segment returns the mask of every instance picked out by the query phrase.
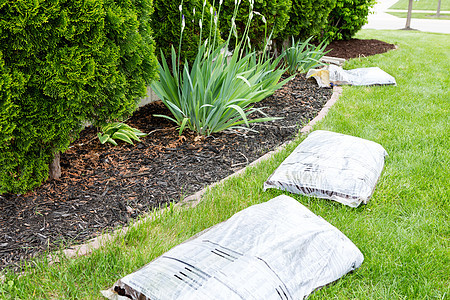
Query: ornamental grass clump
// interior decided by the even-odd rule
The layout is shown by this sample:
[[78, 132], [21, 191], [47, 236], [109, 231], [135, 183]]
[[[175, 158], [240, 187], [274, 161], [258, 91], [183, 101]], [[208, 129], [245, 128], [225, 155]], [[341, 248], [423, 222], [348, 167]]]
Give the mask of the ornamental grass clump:
[[[232, 25], [227, 39], [223, 44], [218, 45], [217, 29], [222, 1], [220, 1], [218, 10], [211, 13], [213, 27], [209, 28], [209, 35], [207, 40], [199, 45], [196, 57], [191, 67], [186, 61], [181, 68], [180, 56], [172, 46], [171, 55], [171, 70], [164, 54], [161, 54], [161, 62], [159, 66], [160, 80], [152, 83], [152, 87], [155, 92], [171, 112], [173, 116], [162, 116], [178, 124], [180, 134], [187, 128], [200, 134], [208, 136], [226, 129], [247, 126], [251, 123], [268, 121], [276, 119], [265, 116], [261, 109], [252, 107], [253, 103], [260, 101], [272, 94], [291, 78], [278, 82], [286, 69], [276, 68], [283, 56], [273, 59], [267, 56], [268, 37], [266, 40], [263, 55], [259, 55], [251, 50], [251, 45], [248, 44], [248, 29], [254, 13], [250, 11], [246, 28], [243, 36], [230, 57], [228, 48], [232, 34], [237, 37], [235, 20], [239, 4], [237, 0], [232, 20]], [[186, 24], [192, 24], [185, 20], [181, 9], [180, 17], [182, 21], [179, 50], [181, 46], [183, 33]], [[202, 18], [199, 22], [201, 40], [204, 10], [206, 5], [206, 0], [203, 5]], [[255, 119], [248, 119], [249, 115], [258, 111], [262, 117]]]
[[325, 64], [319, 60], [329, 51], [324, 52], [327, 45], [325, 41], [321, 42], [317, 47], [309, 43], [312, 37], [303, 42], [301, 41], [295, 42], [292, 36], [292, 46], [284, 51], [285, 52], [284, 61], [286, 67], [289, 74], [294, 74], [298, 72], [302, 73], [306, 73], [310, 69], [311, 69], [325, 65]]

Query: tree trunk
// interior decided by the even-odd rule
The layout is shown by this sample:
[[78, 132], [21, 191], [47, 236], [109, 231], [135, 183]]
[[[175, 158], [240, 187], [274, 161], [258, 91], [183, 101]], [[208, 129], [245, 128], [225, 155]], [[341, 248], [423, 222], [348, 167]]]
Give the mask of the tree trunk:
[[411, 21], [411, 17], [412, 11], [413, 0], [409, 0], [408, 11], [407, 16], [406, 25], [404, 29], [411, 29], [410, 25]]
[[441, 2], [441, 0], [438, 0], [438, 5], [436, 15], [436, 17], [440, 17]]
[[53, 160], [50, 164], [49, 167], [49, 179], [59, 179], [61, 176], [60, 156], [60, 152], [56, 152], [58, 153], [55, 153]]

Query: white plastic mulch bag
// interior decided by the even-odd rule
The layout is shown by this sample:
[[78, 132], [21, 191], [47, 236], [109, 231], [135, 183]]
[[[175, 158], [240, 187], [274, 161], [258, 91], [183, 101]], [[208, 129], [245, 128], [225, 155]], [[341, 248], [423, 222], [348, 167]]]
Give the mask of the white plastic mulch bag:
[[312, 69], [307, 72], [307, 77], [313, 76], [316, 80], [319, 86], [324, 87], [328, 87], [331, 85], [349, 85], [360, 86], [383, 85], [396, 85], [395, 78], [379, 68], [380, 67], [359, 68], [350, 70], [345, 70], [341, 67], [334, 65], [330, 65], [323, 69], [316, 70]]
[[285, 159], [264, 184], [264, 189], [275, 188], [299, 194], [334, 200], [343, 204], [353, 207], [357, 207], [362, 203], [366, 204], [370, 198], [383, 169], [385, 156], [388, 154], [382, 146], [374, 142], [352, 136], [326, 131], [317, 130], [313, 132]]
[[114, 290], [135, 299], [221, 299], [226, 300], [239, 299], [254, 300], [267, 299], [302, 299], [316, 289], [336, 280], [345, 274], [357, 268], [362, 264], [363, 256], [359, 250], [343, 233], [321, 218], [317, 216], [291, 197], [283, 195], [264, 203], [252, 206], [236, 214], [224, 223], [219, 224], [197, 237], [175, 247], [139, 270], [117, 281], [112, 289], [101, 293], [110, 299], [121, 299]]

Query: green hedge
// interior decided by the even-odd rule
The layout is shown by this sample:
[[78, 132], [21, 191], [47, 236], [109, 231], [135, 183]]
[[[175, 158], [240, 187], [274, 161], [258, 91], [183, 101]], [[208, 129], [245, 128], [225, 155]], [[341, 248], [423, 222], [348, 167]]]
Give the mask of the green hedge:
[[318, 36], [321, 32], [322, 28], [327, 24], [329, 14], [336, 5], [336, 0], [292, 0], [292, 7], [289, 14], [289, 21], [285, 29], [281, 38], [286, 39], [286, 38], [290, 39], [292, 35], [297, 40], [305, 40], [311, 36]]
[[350, 39], [366, 24], [370, 9], [376, 2], [376, 0], [337, 0], [335, 8], [331, 12], [328, 19], [329, 19], [328, 24], [323, 31], [322, 37], [332, 40], [346, 40]]
[[[180, 14], [184, 15], [186, 25], [183, 32], [183, 38], [181, 46], [180, 60], [183, 62], [187, 60], [192, 63], [197, 53], [199, 44], [200, 32], [199, 20], [201, 19], [204, 0], [155, 0], [155, 9], [152, 16], [151, 25], [153, 31], [156, 44], [156, 53], [159, 58], [161, 50], [169, 61], [172, 45], [178, 53], [181, 30], [181, 21]], [[210, 3], [206, 1], [202, 26], [202, 42], [208, 37], [211, 24]], [[182, 11], [178, 10], [182, 2]]]
[[12, 96], [23, 93], [25, 80], [24, 75], [17, 72], [12, 73], [10, 69], [5, 66], [5, 62], [3, 58], [3, 54], [0, 50], [0, 173], [3, 178], [4, 167], [15, 158], [7, 149], [13, 138], [13, 132], [17, 125], [13, 121], [16, 116], [17, 116], [18, 108], [13, 102]]
[[133, 112], [139, 100], [146, 93], [146, 87], [156, 75], [156, 61], [149, 23], [152, 6], [151, 0], [64, 0], [43, 1], [15, 0], [0, 3], [0, 69], [1, 73], [0, 82], [1, 108], [0, 119], [0, 192], [21, 193], [39, 185], [48, 177], [48, 166], [56, 152], [64, 151], [78, 134], [83, 121], [89, 121], [96, 125], [124, 118]]
[[[289, 20], [289, 13], [291, 9], [292, 1], [290, 0], [254, 0], [253, 9], [255, 11], [262, 15], [254, 14], [250, 26], [249, 33], [249, 37], [253, 47], [262, 47], [266, 33], [268, 36], [273, 30], [272, 39], [277, 38], [284, 30]], [[222, 9], [220, 16], [221, 32], [227, 36], [222, 36], [225, 40], [230, 32], [232, 18], [235, 5], [235, 0], [223, 0]], [[248, 20], [250, 9], [249, 1], [239, 1], [240, 3], [236, 19], [236, 26], [239, 39], [242, 37]], [[263, 20], [262, 16], [266, 19], [266, 25]], [[230, 43], [233, 45], [234, 41]], [[267, 34], [266, 31], [266, 27], [267, 25]]]

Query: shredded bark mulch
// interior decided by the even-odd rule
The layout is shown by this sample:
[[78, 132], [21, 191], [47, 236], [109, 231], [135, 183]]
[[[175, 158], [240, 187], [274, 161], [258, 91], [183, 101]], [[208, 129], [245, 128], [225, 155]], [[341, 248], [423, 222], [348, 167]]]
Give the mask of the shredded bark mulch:
[[[301, 127], [314, 118], [333, 93], [330, 89], [319, 89], [314, 80], [306, 80], [304, 75], [299, 75], [274, 94], [255, 106], [264, 107], [264, 112], [270, 116], [281, 116], [282, 120], [252, 124], [251, 128], [258, 131], [230, 130], [205, 138], [188, 131], [179, 136], [174, 124], [162, 118], [154, 117], [155, 114], [170, 114], [161, 102], [152, 103], [139, 109], [126, 123], [148, 134], [141, 142], [133, 145], [122, 143], [115, 147], [109, 144], [101, 145], [98, 140], [95, 127], [86, 128], [66, 152], [61, 155], [62, 177], [58, 180], [48, 181], [38, 188], [24, 195], [5, 194], [0, 196], [0, 270], [7, 267], [18, 269], [21, 261], [35, 256], [49, 249], [54, 249], [62, 244], [67, 245], [83, 242], [99, 234], [104, 230], [127, 224], [130, 220], [156, 207], [163, 206], [172, 201], [178, 201], [227, 176], [249, 164], [267, 152], [273, 150], [296, 135]], [[353, 39], [349, 41], [334, 42], [328, 47], [335, 49], [326, 55], [346, 58], [366, 56], [385, 52], [396, 47], [381, 41]]]
[[326, 56], [338, 57], [347, 59], [354, 58], [364, 57], [386, 52], [395, 49], [395, 45], [391, 44], [381, 41], [373, 39], [362, 40], [358, 39], [353, 39], [349, 40], [335, 41], [326, 48], [328, 50], [332, 49]]

